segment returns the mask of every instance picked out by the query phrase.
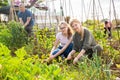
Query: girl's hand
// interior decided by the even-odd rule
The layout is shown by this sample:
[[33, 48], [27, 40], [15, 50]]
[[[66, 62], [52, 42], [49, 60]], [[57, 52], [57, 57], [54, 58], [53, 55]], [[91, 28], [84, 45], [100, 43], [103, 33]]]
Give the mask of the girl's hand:
[[72, 56], [70, 55], [68, 55], [67, 60], [71, 60], [72, 58]]
[[49, 60], [50, 61], [54, 59], [56, 57], [54, 55], [50, 55]]
[[74, 66], [76, 63], [77, 65], [78, 59], [76, 56], [75, 59], [74, 58], [73, 62]]

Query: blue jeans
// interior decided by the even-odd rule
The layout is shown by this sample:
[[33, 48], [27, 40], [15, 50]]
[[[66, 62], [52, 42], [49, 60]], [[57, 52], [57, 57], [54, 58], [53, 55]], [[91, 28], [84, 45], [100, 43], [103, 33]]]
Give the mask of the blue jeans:
[[[70, 43], [68, 47], [66, 49], [62, 54], [59, 55], [66, 58], [67, 58], [68, 55], [72, 49], [73, 45], [73, 43]], [[58, 48], [53, 51], [52, 55], [54, 55], [62, 49], [64, 47], [59, 46]]]

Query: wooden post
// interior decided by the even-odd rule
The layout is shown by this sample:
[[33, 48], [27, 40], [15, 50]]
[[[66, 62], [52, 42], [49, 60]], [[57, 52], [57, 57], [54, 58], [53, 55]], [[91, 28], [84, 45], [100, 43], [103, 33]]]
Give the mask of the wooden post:
[[17, 18], [16, 11], [14, 5], [14, 0], [11, 0], [10, 9], [9, 20], [13, 20], [18, 21], [18, 16]]

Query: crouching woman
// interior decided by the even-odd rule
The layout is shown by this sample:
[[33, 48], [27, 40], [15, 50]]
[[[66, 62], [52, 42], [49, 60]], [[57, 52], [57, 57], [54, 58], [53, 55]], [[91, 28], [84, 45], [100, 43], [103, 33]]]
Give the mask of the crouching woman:
[[76, 64], [81, 57], [85, 54], [88, 54], [88, 57], [91, 58], [93, 53], [98, 53], [102, 51], [102, 48], [98, 45], [96, 43], [93, 36], [90, 31], [86, 28], [82, 27], [82, 26], [79, 20], [75, 19], [73, 19], [70, 23], [70, 25], [74, 31], [75, 33], [73, 36], [73, 48], [71, 52], [69, 54], [67, 58], [67, 60], [71, 60], [72, 59], [72, 55], [77, 52], [78, 52], [80, 53], [76, 56], [75, 57], [73, 61], [73, 64]]
[[63, 58], [67, 58], [68, 55], [71, 51], [73, 46], [72, 39], [72, 30], [69, 25], [68, 23], [62, 21], [61, 23], [60, 21], [59, 28], [60, 32], [57, 33], [55, 43], [54, 41], [54, 45], [50, 53], [50, 56], [48, 60], [50, 61], [57, 57], [57, 56], [61, 56]]

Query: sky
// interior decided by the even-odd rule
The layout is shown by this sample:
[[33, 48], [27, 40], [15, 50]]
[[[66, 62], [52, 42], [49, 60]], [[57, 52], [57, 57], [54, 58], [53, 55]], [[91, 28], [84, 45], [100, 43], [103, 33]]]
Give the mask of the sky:
[[[73, 18], [77, 18], [81, 20], [82, 21], [86, 20], [87, 19], [93, 19], [93, 0], [45, 0], [47, 1], [43, 4], [45, 4], [50, 8], [48, 9], [52, 12], [54, 12], [54, 8], [55, 9], [57, 14], [60, 14], [61, 13], [60, 6], [64, 7], [63, 8], [64, 16], [71, 16]], [[110, 19], [114, 19], [114, 17], [113, 4], [111, 4], [111, 9], [110, 6], [110, 0], [94, 0], [95, 2], [95, 6], [94, 8], [95, 12], [94, 10], [95, 17], [96, 19], [100, 18], [98, 19], [106, 19], [104, 18]], [[120, 0], [113, 0], [114, 2], [116, 13], [117, 18], [120, 18]], [[100, 1], [101, 7], [101, 9], [99, 3], [97, 2]], [[109, 11], [111, 14], [111, 16], [109, 16]], [[90, 4], [91, 2], [91, 6]], [[103, 15], [102, 13], [103, 11]]]

